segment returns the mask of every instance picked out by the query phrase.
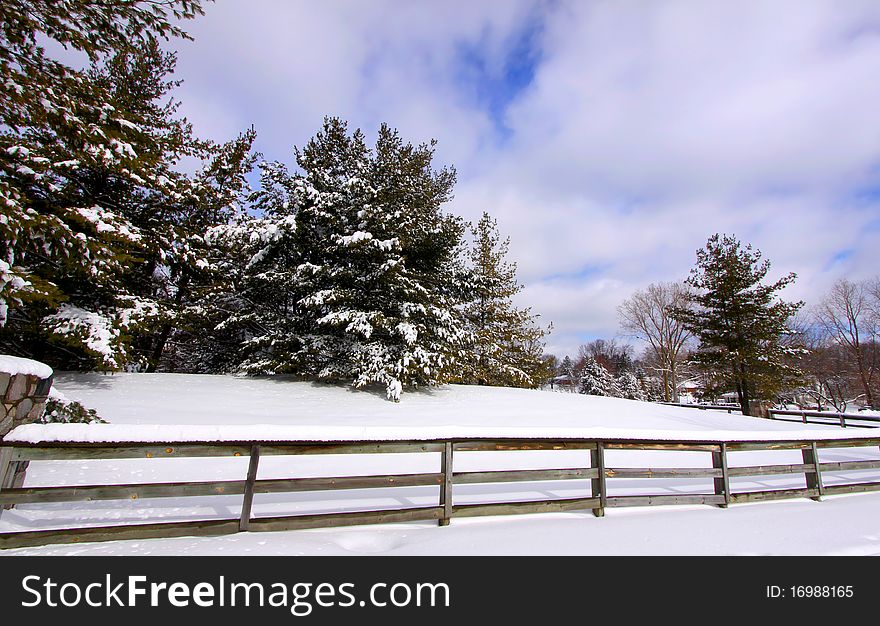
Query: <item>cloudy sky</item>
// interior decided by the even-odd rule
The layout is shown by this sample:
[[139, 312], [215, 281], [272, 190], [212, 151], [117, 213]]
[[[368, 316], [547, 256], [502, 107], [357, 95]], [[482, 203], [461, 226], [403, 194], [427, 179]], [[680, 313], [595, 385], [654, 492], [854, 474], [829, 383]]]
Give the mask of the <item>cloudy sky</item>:
[[498, 219], [525, 288], [518, 301], [555, 324], [547, 349], [561, 357], [589, 339], [617, 334], [616, 306], [634, 290], [655, 281], [685, 278], [698, 248], [715, 232], [734, 234], [762, 250], [777, 274], [796, 271], [800, 278], [785, 296], [814, 302], [835, 278], [877, 275], [880, 226], [880, 5], [877, 1], [610, 1], [564, 0], [368, 1], [220, 0], [187, 28], [196, 41], [178, 44], [182, 107], [201, 135], [223, 141], [253, 124], [258, 132], [258, 148], [268, 159], [292, 162], [292, 145], [302, 145], [319, 129], [323, 115], [341, 116], [370, 135], [385, 120], [413, 142], [438, 139], [437, 164], [454, 164], [460, 177], [450, 211], [472, 220], [486, 209]]

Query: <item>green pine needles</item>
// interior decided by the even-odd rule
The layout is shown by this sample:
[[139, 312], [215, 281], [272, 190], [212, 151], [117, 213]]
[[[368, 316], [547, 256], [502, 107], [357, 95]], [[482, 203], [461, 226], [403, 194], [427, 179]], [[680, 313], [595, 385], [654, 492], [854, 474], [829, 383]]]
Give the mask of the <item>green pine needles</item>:
[[743, 414], [752, 415], [751, 402], [757, 399], [771, 399], [779, 389], [791, 387], [801, 375], [795, 364], [796, 356], [802, 351], [792, 337], [788, 322], [802, 306], [803, 302], [790, 303], [779, 299], [777, 293], [795, 281], [796, 275], [791, 273], [770, 284], [763, 283], [771, 264], [749, 245], [743, 245], [736, 237], [716, 234], [710, 237], [705, 247], [697, 251], [697, 263], [686, 282], [694, 289], [689, 298], [694, 307], [680, 307], [674, 312], [699, 341], [699, 347], [692, 357], [695, 363], [708, 376], [710, 391], [719, 392], [735, 389]]

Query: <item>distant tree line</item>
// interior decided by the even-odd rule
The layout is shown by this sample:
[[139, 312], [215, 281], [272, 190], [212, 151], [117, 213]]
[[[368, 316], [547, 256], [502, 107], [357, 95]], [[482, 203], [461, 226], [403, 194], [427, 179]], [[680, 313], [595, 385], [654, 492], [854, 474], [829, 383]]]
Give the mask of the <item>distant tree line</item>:
[[646, 400], [679, 401], [679, 390], [685, 379], [696, 384], [700, 399], [715, 401], [726, 393], [733, 394], [744, 415], [755, 414], [755, 403], [787, 404], [840, 411], [853, 407], [875, 408], [880, 385], [880, 277], [859, 281], [839, 279], [818, 304], [806, 309], [804, 302], [785, 302], [778, 293], [796, 280], [793, 272], [767, 284], [766, 278], [771, 266], [761, 253], [733, 236], [713, 235], [697, 254], [697, 262], [686, 281], [652, 284], [625, 300], [618, 309], [622, 334], [641, 340], [646, 346], [642, 355], [634, 360], [632, 346], [599, 339], [581, 347], [577, 359], [553, 360], [555, 379], [568, 389], [598, 395], [633, 397], [621, 380], [624, 375], [632, 374]]

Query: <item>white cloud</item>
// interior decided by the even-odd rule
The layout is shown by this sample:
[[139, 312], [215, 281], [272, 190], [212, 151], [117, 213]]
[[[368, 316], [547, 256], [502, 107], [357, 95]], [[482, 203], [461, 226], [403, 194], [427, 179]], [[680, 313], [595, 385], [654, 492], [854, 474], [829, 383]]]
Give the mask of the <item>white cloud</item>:
[[[261, 1], [207, 5], [207, 16], [189, 26], [197, 42], [182, 45], [179, 72], [187, 82], [180, 95], [198, 130], [219, 139], [255, 123], [266, 157], [290, 160], [290, 146], [303, 143], [318, 129], [323, 114], [339, 115], [370, 132], [386, 120], [412, 141], [439, 139], [438, 162], [456, 164], [460, 179], [452, 209], [472, 220], [486, 209], [498, 218], [527, 287], [520, 299], [557, 327], [549, 347], [559, 353], [574, 353], [582, 335], [615, 333], [617, 304], [633, 290], [653, 281], [685, 277], [695, 252], [713, 232], [735, 233], [762, 250], [779, 273], [795, 270], [800, 276], [789, 297], [815, 300], [836, 276], [874, 274], [880, 204], [870, 197], [857, 207], [853, 193], [875, 180], [880, 159], [880, 81], [880, 6], [875, 2], [786, 1], [725, 3], [700, 0], [657, 3], [619, 1], [571, 2], [275, 2]], [[509, 52], [538, 9], [544, 22], [536, 41], [541, 48], [533, 82], [512, 101], [503, 116], [510, 135], [503, 139], [462, 58], [462, 49], [478, 50], [487, 77], [502, 77]]]

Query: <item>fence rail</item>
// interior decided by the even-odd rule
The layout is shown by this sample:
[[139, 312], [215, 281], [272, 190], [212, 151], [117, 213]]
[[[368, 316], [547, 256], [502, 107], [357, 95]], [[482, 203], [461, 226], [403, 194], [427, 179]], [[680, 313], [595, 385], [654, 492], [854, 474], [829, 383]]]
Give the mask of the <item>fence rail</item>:
[[[660, 505], [703, 504], [725, 507], [732, 503], [791, 498], [819, 499], [824, 495], [880, 490], [880, 475], [873, 480], [824, 486], [822, 472], [844, 472], [880, 469], [880, 460], [819, 462], [819, 449], [880, 447], [880, 437], [793, 441], [717, 441], [490, 439], [360, 442], [180, 442], [123, 443], [114, 445], [74, 442], [31, 444], [7, 442], [0, 449], [0, 505], [220, 495], [242, 495], [242, 506], [238, 518], [146, 523], [0, 533], [0, 548], [111, 540], [223, 535], [244, 531], [270, 531], [424, 520], [436, 520], [442, 526], [459, 517], [580, 510], [591, 510], [594, 516], [603, 517], [605, 508]], [[243, 457], [250, 457], [245, 480], [40, 487], [11, 487], [8, 480], [18, 463], [35, 460], [154, 459], [196, 457]], [[405, 487], [434, 486], [440, 488], [437, 505], [393, 509], [263, 517], [251, 514], [254, 494]], [[259, 459], [269, 455], [439, 453], [438, 472], [337, 477], [258, 479]], [[584, 466], [532, 470], [454, 471], [455, 453], [518, 450], [585, 450]], [[551, 481], [589, 480], [589, 489], [581, 497], [480, 503], [455, 503], [454, 485]], [[703, 452], [711, 455], [711, 467], [606, 467], [607, 450], [638, 450]], [[706, 493], [665, 495], [659, 494], [609, 495], [608, 482], [620, 478], [661, 479], [704, 478], [713, 481]], [[729, 467], [728, 452], [801, 450], [802, 463]], [[805, 488], [747, 491], [732, 491], [731, 478], [797, 474], [805, 476]]]
[[731, 413], [734, 411], [740, 411], [741, 409], [740, 405], [736, 404], [707, 404], [691, 403], [669, 402], [660, 402], [660, 404], [684, 408], [694, 408], [704, 410], [722, 410]]
[[[768, 414], [769, 419], [777, 419], [783, 421], [800, 421], [805, 424], [810, 423], [828, 425], [830, 420], [836, 425], [844, 428], [848, 427], [857, 428], [880, 428], [880, 417], [866, 415], [862, 416], [854, 414], [820, 411], [769, 409]], [[790, 420], [785, 418], [789, 416], [799, 417], [799, 420]], [[859, 422], [868, 422], [871, 424], [863, 424], [853, 423], [854, 421]], [[821, 418], [826, 421], [814, 419], [810, 420], [809, 418]]]

